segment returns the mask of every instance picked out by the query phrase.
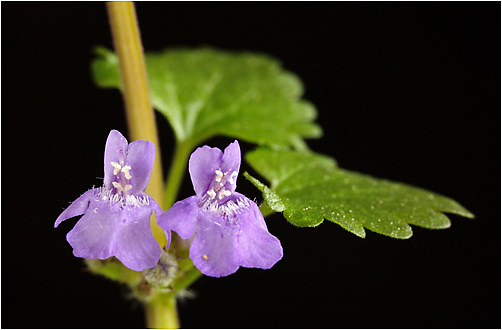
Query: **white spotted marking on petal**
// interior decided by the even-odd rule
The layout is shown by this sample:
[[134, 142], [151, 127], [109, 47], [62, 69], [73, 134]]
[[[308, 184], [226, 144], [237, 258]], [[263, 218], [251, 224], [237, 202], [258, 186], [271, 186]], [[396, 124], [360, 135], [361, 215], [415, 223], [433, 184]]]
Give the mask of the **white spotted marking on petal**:
[[207, 191], [207, 193], [210, 197], [210, 199], [214, 199], [216, 195], [216, 194], [212, 188], [211, 190]]
[[215, 180], [216, 182], [220, 182], [223, 176], [223, 174], [221, 170], [216, 170], [215, 173], [216, 175]]
[[[148, 196], [140, 196], [128, 195], [124, 196], [120, 195], [120, 192], [114, 194], [112, 189], [108, 189], [105, 187], [99, 187], [96, 192], [95, 195], [103, 200], [107, 200], [114, 203], [119, 203], [125, 206], [138, 207], [147, 206], [145, 205], [150, 205], [150, 201]], [[122, 188], [118, 183], [114, 182], [112, 183], [118, 190], [121, 188], [116, 187], [115, 183]], [[128, 189], [129, 184], [125, 188]]]
[[124, 173], [125, 178], [129, 181], [132, 177], [132, 175], [128, 172], [132, 169], [131, 168], [129, 165], [121, 166], [119, 163], [115, 162], [110, 162], [110, 163], [114, 168], [113, 174], [116, 175], [120, 172]]
[[118, 193], [122, 192], [124, 190], [121, 184], [117, 182], [112, 182], [112, 185], [116, 188]]
[[[201, 206], [202, 210], [216, 213], [228, 219], [243, 212], [243, 211], [249, 209], [251, 201], [246, 198], [242, 198], [235, 201], [230, 200], [220, 205], [218, 201], [206, 200]], [[220, 226], [221, 225], [216, 222], [213, 223]]]
[[226, 196], [230, 196], [231, 194], [231, 192], [227, 190], [223, 189], [219, 192], [218, 197], [220, 200], [224, 198]]
[[110, 163], [114, 168], [113, 174], [115, 175], [119, 174], [118, 173], [121, 169], [122, 168], [120, 164], [116, 162], [110, 162]]
[[132, 177], [129, 172], [131, 169], [131, 167], [127, 165], [121, 168], [121, 172], [123, 172], [125, 176], [128, 180], [132, 178]]
[[233, 171], [229, 179], [229, 181], [232, 185], [233, 184], [235, 183], [235, 179], [238, 175], [239, 174], [235, 171]]

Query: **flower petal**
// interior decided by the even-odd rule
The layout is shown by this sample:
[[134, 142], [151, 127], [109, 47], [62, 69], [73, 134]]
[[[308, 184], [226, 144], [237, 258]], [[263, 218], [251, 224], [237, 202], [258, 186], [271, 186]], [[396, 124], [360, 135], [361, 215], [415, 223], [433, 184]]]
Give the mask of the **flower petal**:
[[155, 213], [156, 218], [157, 218], [163, 214], [164, 212], [158, 204], [151, 196], [144, 192], [142, 192], [135, 195], [141, 198], [146, 195], [149, 201], [149, 205], [150, 207]]
[[183, 239], [188, 239], [192, 237], [195, 232], [197, 225], [199, 214], [199, 209], [198, 204], [199, 200], [199, 196], [192, 196], [176, 203], [169, 209], [156, 219], [158, 224], [162, 229], [169, 231], [174, 231]]
[[225, 148], [224, 153], [222, 159], [221, 169], [224, 173], [228, 172], [232, 173], [234, 171], [238, 173], [240, 168], [241, 160], [241, 153], [239, 144], [237, 140], [230, 144]]
[[269, 269], [278, 261], [283, 257], [283, 250], [279, 240], [274, 236], [269, 233], [262, 215], [258, 207], [254, 202], [250, 201], [250, 208], [239, 214], [238, 224], [239, 230], [237, 237], [236, 252], [238, 256], [239, 265], [243, 267]]
[[124, 213], [121, 218], [117, 219], [119, 222], [118, 231], [115, 236], [115, 240], [114, 255], [127, 267], [135, 271], [139, 271], [156, 266], [161, 254], [161, 250], [159, 245], [152, 233], [150, 225], [150, 219], [152, 212], [152, 208], [142, 207], [134, 207], [124, 209]]
[[118, 228], [121, 209], [116, 203], [97, 199], [92, 199], [89, 204], [89, 207], [84, 215], [67, 235], [67, 240], [73, 248], [73, 254], [77, 257], [103, 259], [113, 256], [113, 250], [115, 238]]
[[145, 190], [149, 182], [155, 158], [155, 147], [152, 142], [139, 140], [133, 142], [128, 146], [127, 159], [126, 163], [131, 167], [130, 175], [132, 176], [130, 180], [132, 187], [129, 194], [136, 194]]
[[139, 207], [124, 207], [119, 204], [103, 200], [95, 199], [90, 202], [88, 210], [67, 235], [67, 240], [73, 248], [73, 252], [76, 257], [102, 259], [115, 256], [128, 268], [138, 271], [155, 266], [160, 258], [161, 250], [151, 231], [150, 224], [150, 218], [154, 205]]
[[215, 175], [216, 170], [220, 169], [222, 161], [223, 154], [219, 148], [211, 148], [207, 146], [202, 147], [198, 148], [191, 154], [189, 162], [189, 171], [195, 192], [196, 192], [197, 196], [202, 197], [207, 191]]
[[109, 189], [113, 188], [112, 183], [115, 179], [116, 176], [113, 173], [115, 168], [111, 164], [112, 162], [119, 163], [125, 161], [126, 157], [126, 153], [128, 146], [127, 140], [120, 132], [116, 130], [112, 130], [109, 134], [106, 143], [105, 147], [104, 164], [104, 185]]
[[225, 276], [234, 273], [239, 267], [237, 260], [235, 247], [236, 243], [235, 232], [235, 228], [231, 226], [221, 223], [221, 217], [214, 213], [201, 211], [200, 215], [199, 226], [195, 237], [190, 248], [190, 257], [197, 268], [204, 274], [208, 276], [217, 277]]
[[54, 224], [54, 228], [58, 227], [59, 224], [65, 220], [85, 213], [89, 205], [90, 199], [94, 196], [97, 189], [93, 189], [88, 191], [83, 194], [78, 198], [67, 208], [61, 213]]

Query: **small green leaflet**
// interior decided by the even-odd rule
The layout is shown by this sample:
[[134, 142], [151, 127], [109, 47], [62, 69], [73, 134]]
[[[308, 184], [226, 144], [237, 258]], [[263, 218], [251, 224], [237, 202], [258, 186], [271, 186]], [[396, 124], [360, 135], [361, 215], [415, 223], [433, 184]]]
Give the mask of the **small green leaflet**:
[[263, 194], [264, 199], [272, 210], [283, 213], [286, 219], [294, 225], [302, 227], [313, 227], [319, 225], [326, 219], [335, 223], [359, 237], [366, 237], [365, 228], [381, 234], [396, 238], [405, 239], [412, 236], [412, 230], [409, 224], [432, 229], [441, 229], [450, 227], [450, 221], [442, 212], [452, 213], [473, 219], [473, 214], [451, 199], [411, 186], [379, 179], [338, 168], [334, 160], [328, 157], [309, 152], [285, 151], [276, 151], [262, 147], [246, 155], [246, 159], [257, 172], [272, 184], [270, 188], [248, 174], [246, 176]]
[[[242, 52], [225, 52], [207, 48], [200, 49], [174, 49], [159, 53], [146, 53], [146, 60], [153, 106], [168, 119], [179, 141], [189, 141], [195, 145], [215, 135], [225, 135], [261, 145], [270, 145], [304, 147], [303, 138], [312, 138], [321, 136], [321, 128], [313, 122], [316, 116], [316, 111], [313, 105], [301, 99], [303, 88], [299, 79], [294, 75], [282, 69], [278, 61], [265, 55]], [[110, 51], [100, 47], [96, 52], [99, 56], [92, 64], [94, 78], [98, 86], [120, 88], [120, 83], [117, 57]]]

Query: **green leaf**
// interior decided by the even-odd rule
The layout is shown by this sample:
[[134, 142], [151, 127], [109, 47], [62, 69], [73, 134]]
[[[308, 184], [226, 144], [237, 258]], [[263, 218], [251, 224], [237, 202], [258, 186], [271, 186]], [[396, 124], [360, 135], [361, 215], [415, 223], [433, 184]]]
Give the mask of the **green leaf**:
[[[316, 116], [316, 111], [313, 105], [301, 99], [303, 88], [299, 79], [294, 75], [282, 69], [278, 61], [265, 55], [242, 52], [225, 52], [207, 48], [201, 49], [174, 49], [159, 53], [146, 53], [146, 59], [153, 106], [168, 119], [179, 141], [190, 141], [195, 144], [216, 135], [224, 135], [263, 145], [292, 146], [305, 149], [303, 138], [319, 137], [321, 133], [320, 127], [312, 122]], [[94, 79], [100, 87], [120, 87], [116, 56], [100, 47], [97, 59], [92, 64]]]
[[91, 63], [91, 68], [94, 76], [94, 80], [99, 87], [104, 88], [119, 87], [121, 83], [120, 78], [118, 64], [118, 58], [114, 53], [103, 47], [96, 47], [94, 51], [100, 58], [99, 60], [96, 60]]
[[244, 175], [247, 179], [253, 183], [260, 191], [262, 191], [264, 198], [267, 202], [268, 205], [271, 209], [272, 210], [276, 212], [282, 212], [286, 210], [286, 208], [284, 204], [280, 198], [279, 198], [275, 192], [255, 178], [250, 175], [246, 172], [245, 171]]
[[260, 175], [271, 183], [271, 189], [249, 175], [245, 176], [259, 189], [263, 192], [263, 197], [273, 211], [282, 211], [286, 219], [294, 225], [302, 227], [314, 227], [320, 224], [326, 219], [335, 223], [359, 237], [366, 237], [365, 228], [381, 234], [396, 238], [405, 239], [412, 236], [412, 230], [409, 224], [432, 229], [450, 228], [450, 221], [442, 212], [452, 213], [473, 219], [474, 215], [452, 199], [404, 184], [373, 178], [369, 176], [337, 168], [335, 162], [331, 158], [310, 152], [284, 151], [276, 151], [265, 148], [260, 148], [247, 154], [246, 159]]

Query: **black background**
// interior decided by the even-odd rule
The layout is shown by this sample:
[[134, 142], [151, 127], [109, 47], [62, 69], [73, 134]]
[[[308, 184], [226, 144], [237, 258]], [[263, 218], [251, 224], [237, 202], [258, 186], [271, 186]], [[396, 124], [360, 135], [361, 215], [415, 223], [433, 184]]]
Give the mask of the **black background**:
[[[403, 242], [369, 232], [366, 239], [360, 239], [327, 221], [316, 229], [295, 229], [278, 214], [267, 219], [269, 230], [281, 240], [286, 255], [272, 270], [241, 269], [235, 274], [222, 279], [202, 278], [193, 287], [196, 297], [179, 303], [180, 316], [183, 327], [262, 328], [338, 328], [369, 327], [500, 328], [500, 3], [357, 3], [138, 3], [137, 10], [145, 48], [152, 51], [179, 45], [193, 46], [208, 45], [231, 50], [249, 50], [267, 53], [281, 59], [285, 68], [297, 74], [305, 82], [305, 98], [316, 105], [325, 134], [322, 139], [308, 141], [313, 150], [334, 156], [344, 168], [419, 186], [454, 198], [478, 216], [474, 221], [451, 215], [452, 229], [435, 231], [414, 227], [414, 237]], [[104, 3], [3, 3], [2, 11], [2, 327], [68, 328], [143, 327], [142, 307], [124, 298], [127, 292], [118, 285], [85, 272], [81, 260], [73, 257], [65, 236], [76, 221], [68, 221], [55, 230], [53, 224], [60, 211], [85, 190], [101, 183], [103, 146], [111, 128], [127, 133], [121, 96], [117, 91], [96, 89], [90, 77], [89, 65], [94, 45], [112, 46]], [[158, 116], [165, 165], [172, 153], [172, 134], [166, 121]], [[241, 176], [238, 189], [252, 198], [260, 196]], [[207, 144], [224, 148], [231, 139], [218, 137]], [[187, 180], [179, 198], [193, 194]], [[244, 153], [254, 146], [244, 143]]]

